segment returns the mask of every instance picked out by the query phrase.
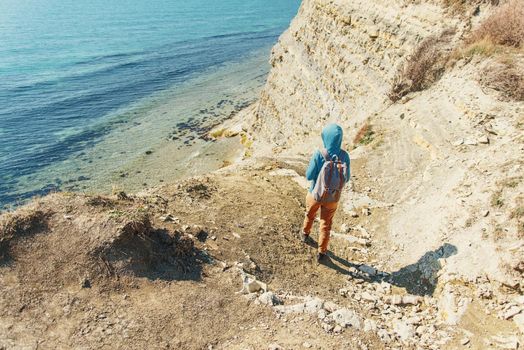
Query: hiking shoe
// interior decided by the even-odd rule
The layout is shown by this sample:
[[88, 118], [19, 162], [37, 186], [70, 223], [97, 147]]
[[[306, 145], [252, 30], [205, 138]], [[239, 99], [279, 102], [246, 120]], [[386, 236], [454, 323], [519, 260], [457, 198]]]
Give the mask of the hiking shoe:
[[320, 251], [317, 255], [317, 262], [320, 263], [324, 261], [325, 261], [326, 257], [326, 254], [324, 253], [320, 253]]
[[307, 243], [309, 240], [309, 235], [302, 231], [299, 233], [299, 237], [302, 242]]

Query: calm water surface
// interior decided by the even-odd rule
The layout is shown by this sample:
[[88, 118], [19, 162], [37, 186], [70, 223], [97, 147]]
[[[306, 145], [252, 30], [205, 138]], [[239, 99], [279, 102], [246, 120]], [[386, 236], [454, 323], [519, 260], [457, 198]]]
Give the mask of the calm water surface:
[[268, 71], [267, 59], [271, 48], [297, 11], [300, 0], [183, 0], [104, 0], [1, 0], [0, 9], [0, 207], [56, 189], [80, 191], [109, 190], [116, 185], [132, 190], [181, 176], [218, 167], [226, 150], [217, 149], [200, 138], [202, 125], [210, 125], [234, 113], [255, 100]]

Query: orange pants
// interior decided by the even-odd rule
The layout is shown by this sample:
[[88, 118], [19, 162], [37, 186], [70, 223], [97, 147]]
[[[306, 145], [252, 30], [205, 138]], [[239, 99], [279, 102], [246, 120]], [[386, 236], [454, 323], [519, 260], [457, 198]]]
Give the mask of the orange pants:
[[322, 203], [317, 202], [308, 191], [306, 198], [306, 213], [303, 226], [303, 230], [306, 235], [310, 234], [314, 220], [319, 208], [320, 208], [320, 227], [318, 249], [320, 253], [326, 253], [328, 246], [332, 224], [332, 220], [338, 207], [338, 202]]

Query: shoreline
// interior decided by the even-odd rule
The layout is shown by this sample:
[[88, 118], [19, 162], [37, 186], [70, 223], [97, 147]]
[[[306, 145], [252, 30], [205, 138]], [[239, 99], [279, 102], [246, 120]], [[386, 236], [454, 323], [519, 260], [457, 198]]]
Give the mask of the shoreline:
[[229, 139], [216, 141], [209, 137], [209, 131], [240, 115], [258, 100], [269, 70], [268, 60], [270, 47], [265, 47], [249, 53], [241, 60], [216, 67], [172, 89], [163, 91], [115, 113], [112, 119], [115, 127], [99, 141], [65, 160], [58, 162], [35, 173], [18, 177], [1, 194], [4, 209], [13, 209], [28, 202], [35, 197], [58, 191], [108, 194], [118, 188], [133, 193], [146, 188], [219, 169], [242, 157], [244, 146], [237, 140]]

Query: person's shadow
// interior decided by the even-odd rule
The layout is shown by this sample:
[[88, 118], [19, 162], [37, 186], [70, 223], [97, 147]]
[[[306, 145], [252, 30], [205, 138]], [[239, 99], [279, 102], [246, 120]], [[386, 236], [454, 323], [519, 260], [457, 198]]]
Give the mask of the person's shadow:
[[[397, 271], [391, 272], [380, 271], [369, 265], [363, 264], [355, 264], [334, 254], [333, 252], [329, 251], [326, 259], [320, 263], [342, 274], [349, 275], [353, 278], [360, 279], [372, 283], [379, 283], [383, 281], [387, 282], [398, 287], [405, 288], [408, 293], [422, 296], [427, 295], [433, 295], [438, 279], [438, 273], [442, 267], [439, 259], [443, 258], [447, 258], [457, 253], [457, 247], [448, 243], [446, 243], [434, 250], [426, 252], [417, 262], [403, 267]], [[307, 243], [314, 248], [318, 247], [316, 242], [311, 241]]]

